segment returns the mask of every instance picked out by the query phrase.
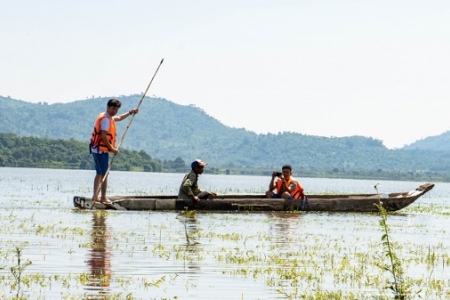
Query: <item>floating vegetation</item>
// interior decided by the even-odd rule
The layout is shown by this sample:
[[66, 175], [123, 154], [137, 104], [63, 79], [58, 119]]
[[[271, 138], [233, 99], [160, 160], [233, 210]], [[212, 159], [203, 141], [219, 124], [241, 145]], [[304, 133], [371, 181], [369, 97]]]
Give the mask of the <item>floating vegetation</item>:
[[[446, 299], [450, 297], [450, 242], [447, 237], [449, 225], [448, 214], [450, 210], [445, 193], [450, 194], [450, 186], [437, 198], [429, 196], [400, 212], [391, 214], [381, 221], [383, 214], [310, 213], [300, 212], [278, 213], [261, 213], [245, 211], [238, 213], [207, 213], [196, 211], [172, 212], [81, 211], [72, 209], [69, 195], [82, 190], [84, 194], [90, 194], [85, 183], [79, 183], [71, 171], [67, 178], [44, 179], [42, 184], [34, 183], [16, 178], [8, 180], [8, 192], [3, 188], [0, 192], [4, 204], [0, 211], [0, 299], [7, 299], [198, 299], [224, 298], [237, 299], [393, 299], [404, 299]], [[227, 193], [238, 193], [246, 190], [245, 183], [235, 188], [227, 188]], [[144, 195], [149, 189], [129, 189], [125, 191]], [[110, 182], [113, 192], [123, 193], [119, 186]], [[221, 191], [219, 186], [213, 186], [217, 191]], [[166, 192], [163, 184], [161, 194]]]
[[[183, 296], [186, 290], [207, 290], [221, 283], [213, 283], [206, 278], [199, 282], [193, 282], [188, 275], [191, 268], [201, 277], [203, 267], [212, 270], [216, 280], [249, 281], [247, 290], [250, 294], [255, 283], [272, 298], [281, 297], [291, 299], [391, 299], [386, 282], [393, 281], [384, 272], [387, 267], [380, 268], [381, 257], [386, 254], [379, 242], [380, 234], [377, 224], [379, 217], [375, 214], [283, 214], [257, 213], [225, 214], [188, 211], [181, 213], [126, 213], [102, 211], [69, 212], [47, 211], [53, 214], [59, 213], [66, 218], [74, 217], [77, 222], [64, 222], [61, 218], [50, 220], [38, 218], [43, 215], [38, 211], [28, 214], [16, 210], [2, 212], [2, 220], [7, 220], [3, 227], [1, 253], [4, 258], [0, 263], [0, 284], [17, 293], [20, 278], [20, 299], [39, 299], [39, 294], [44, 299], [58, 298], [65, 299], [97, 299], [98, 294], [107, 299], [146, 299], [145, 293], [150, 289], [156, 294], [169, 299]], [[397, 280], [391, 284], [399, 287], [399, 283], [415, 288], [418, 297], [446, 298], [450, 290], [446, 272], [449, 267], [449, 244], [442, 239], [423, 243], [419, 240], [402, 242], [402, 235], [417, 233], [427, 237], [427, 225], [411, 223], [405, 226], [406, 217], [394, 214], [390, 223], [396, 230], [393, 235], [400, 234], [396, 242], [389, 242], [406, 267], [403, 271], [404, 276], [401, 282]], [[59, 263], [66, 266], [54, 273], [41, 270], [53, 255], [59, 256]], [[129, 262], [134, 268], [128, 272], [113, 269], [114, 261], [125, 269]], [[151, 265], [169, 263], [167, 268], [152, 271]], [[80, 289], [96, 286], [96, 292], [80, 292]], [[95, 269], [88, 271], [91, 258], [96, 258]], [[33, 263], [20, 265], [16, 262], [19, 253], [22, 262], [33, 261]], [[69, 261], [78, 261], [77, 268], [71, 270]], [[32, 256], [41, 260], [39, 267], [35, 267]], [[13, 300], [3, 287], [2, 297]], [[15, 234], [6, 240], [7, 232]], [[397, 266], [393, 259], [390, 266]], [[21, 242], [22, 237], [30, 242]], [[439, 236], [446, 236], [443, 230]], [[9, 271], [15, 266], [15, 273]], [[168, 293], [168, 288], [176, 293]]]

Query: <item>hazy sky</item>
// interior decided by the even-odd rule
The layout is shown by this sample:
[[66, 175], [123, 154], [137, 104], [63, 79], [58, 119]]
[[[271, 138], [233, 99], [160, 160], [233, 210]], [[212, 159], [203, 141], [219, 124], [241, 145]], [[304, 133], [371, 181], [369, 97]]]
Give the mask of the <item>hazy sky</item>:
[[[143, 92], [162, 58], [164, 62], [148, 93], [183, 105], [193, 104], [228, 126], [247, 129], [259, 133], [290, 131], [310, 135], [334, 137], [360, 135], [380, 139], [388, 148], [397, 148], [428, 136], [440, 134], [450, 129], [447, 109], [450, 97], [450, 1], [446, 0], [388, 0], [353, 0], [349, 1], [329, 0], [262, 1], [234, 0], [221, 1], [207, 0], [176, 1], [128, 0], [124, 1], [0, 0], [0, 95], [31, 102], [69, 102], [100, 96], [130, 95]], [[146, 109], [144, 101], [140, 109]]]

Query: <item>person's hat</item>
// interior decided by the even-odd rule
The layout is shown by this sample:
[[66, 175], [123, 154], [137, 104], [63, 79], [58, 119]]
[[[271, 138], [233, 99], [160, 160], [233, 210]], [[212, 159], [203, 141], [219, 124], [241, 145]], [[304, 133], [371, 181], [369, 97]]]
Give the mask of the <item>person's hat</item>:
[[196, 160], [192, 162], [191, 167], [193, 170], [196, 167], [203, 167], [207, 165], [208, 164], [199, 159], [196, 159]]

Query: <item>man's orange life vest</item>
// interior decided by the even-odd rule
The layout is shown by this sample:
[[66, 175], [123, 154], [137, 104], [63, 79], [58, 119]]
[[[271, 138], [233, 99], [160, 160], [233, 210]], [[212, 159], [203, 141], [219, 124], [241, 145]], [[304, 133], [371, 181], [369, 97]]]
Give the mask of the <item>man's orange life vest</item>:
[[[293, 199], [301, 199], [303, 196], [303, 192], [304, 190], [298, 181], [296, 180], [291, 176], [289, 180], [290, 181], [286, 181], [286, 185], [289, 187], [293, 181], [294, 182], [296, 183], [296, 189], [289, 193], [293, 197]], [[276, 190], [277, 194], [280, 194], [281, 189], [282, 185], [282, 180], [278, 180], [276, 183]]]
[[106, 134], [108, 140], [112, 147], [115, 147], [116, 133], [116, 125], [114, 119], [106, 113], [104, 112], [99, 114], [95, 123], [93, 131], [91, 137], [90, 146], [95, 149], [96, 147], [99, 151], [108, 152], [110, 151], [103, 141], [101, 137], [101, 121], [105, 118], [109, 118], [110, 120], [110, 125], [108, 130]]

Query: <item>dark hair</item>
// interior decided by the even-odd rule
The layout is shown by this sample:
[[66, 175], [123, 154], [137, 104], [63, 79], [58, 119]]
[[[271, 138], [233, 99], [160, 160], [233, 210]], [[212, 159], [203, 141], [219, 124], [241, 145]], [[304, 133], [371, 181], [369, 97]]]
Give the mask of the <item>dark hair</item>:
[[108, 107], [116, 107], [120, 108], [121, 106], [121, 102], [117, 99], [110, 99], [107, 104]]
[[292, 169], [291, 165], [285, 165], [282, 167], [282, 171], [284, 169], [289, 169], [292, 173]]

